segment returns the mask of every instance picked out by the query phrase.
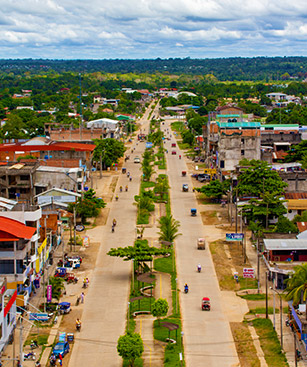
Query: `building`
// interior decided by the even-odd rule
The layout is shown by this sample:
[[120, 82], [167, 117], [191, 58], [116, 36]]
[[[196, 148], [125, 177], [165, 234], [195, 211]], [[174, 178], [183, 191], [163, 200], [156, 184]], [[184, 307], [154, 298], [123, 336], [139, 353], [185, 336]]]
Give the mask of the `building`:
[[29, 156], [38, 160], [60, 161], [71, 160], [79, 160], [79, 166], [84, 165], [90, 170], [92, 155], [96, 146], [91, 142], [91, 144], [87, 144], [74, 142], [60, 142], [54, 141], [49, 138], [37, 137], [27, 141], [21, 141], [14, 143], [10, 143], [0, 144], [0, 161], [5, 161], [16, 162], [18, 158], [23, 158]]
[[279, 175], [284, 182], [288, 184], [288, 185], [285, 190], [288, 193], [298, 193], [307, 192], [307, 172], [296, 170], [294, 171], [278, 171]]
[[42, 166], [38, 166], [35, 172], [34, 185], [34, 195], [37, 195], [45, 191], [56, 187], [64, 190], [77, 191], [82, 191], [86, 181], [86, 176], [83, 167], [70, 168], [60, 167]]
[[22, 200], [30, 202], [34, 194], [34, 178], [35, 172], [38, 166], [38, 162], [34, 161], [35, 162], [21, 163], [8, 163], [5, 165], [0, 166], [0, 196], [15, 200], [15, 199]]
[[[216, 109], [216, 114], [218, 117], [219, 115], [221, 119], [222, 117], [226, 118], [235, 119], [238, 120], [233, 122], [241, 121], [241, 120], [243, 117], [243, 109], [240, 108], [236, 106], [230, 105], [226, 105], [222, 106], [218, 106]], [[222, 122], [225, 122], [223, 119]], [[229, 117], [226, 115], [230, 115]]]
[[[6, 213], [1, 213], [0, 218], [0, 251], [0, 277], [5, 277], [7, 280], [8, 288], [17, 290], [19, 297], [20, 305], [26, 304], [32, 291], [32, 285], [34, 270], [33, 265], [36, 261], [36, 246], [38, 238], [38, 229], [34, 227], [26, 225], [20, 221], [3, 216], [11, 212]], [[39, 269], [40, 265], [39, 263], [37, 267]], [[20, 211], [18, 214], [23, 215]]]
[[298, 124], [266, 124], [261, 126], [260, 130], [261, 132], [261, 146], [267, 146], [276, 147], [276, 150], [281, 150], [288, 151], [291, 145], [299, 144], [301, 141], [301, 133]]
[[218, 130], [217, 135], [217, 142], [215, 155], [216, 159], [216, 166], [222, 171], [230, 171], [234, 170], [241, 160], [245, 158], [249, 160], [253, 159], [260, 160], [260, 123], [256, 122], [216, 122]]
[[12, 338], [13, 332], [16, 326], [17, 319], [16, 318], [16, 308], [17, 290], [9, 289], [7, 287], [7, 282], [5, 277], [0, 279], [0, 297], [1, 301], [0, 320], [0, 328], [1, 332], [0, 337], [0, 354], [9, 342]]

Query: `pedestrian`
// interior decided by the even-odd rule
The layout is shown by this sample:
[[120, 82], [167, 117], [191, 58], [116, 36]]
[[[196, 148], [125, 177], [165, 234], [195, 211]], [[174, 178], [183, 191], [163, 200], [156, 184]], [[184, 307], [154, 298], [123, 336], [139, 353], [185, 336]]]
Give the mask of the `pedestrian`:
[[85, 295], [83, 291], [81, 294], [81, 303], [84, 303], [84, 297]]
[[61, 354], [59, 354], [59, 358], [60, 366], [62, 366], [62, 360], [63, 358]]

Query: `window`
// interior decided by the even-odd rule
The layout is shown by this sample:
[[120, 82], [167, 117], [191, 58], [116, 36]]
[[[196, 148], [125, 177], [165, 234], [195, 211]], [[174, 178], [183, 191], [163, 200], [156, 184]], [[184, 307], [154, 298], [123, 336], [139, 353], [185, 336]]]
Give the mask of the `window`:
[[241, 150], [241, 156], [244, 156], [245, 152], [244, 150]]
[[220, 163], [220, 168], [224, 168], [225, 167], [224, 160], [221, 160]]

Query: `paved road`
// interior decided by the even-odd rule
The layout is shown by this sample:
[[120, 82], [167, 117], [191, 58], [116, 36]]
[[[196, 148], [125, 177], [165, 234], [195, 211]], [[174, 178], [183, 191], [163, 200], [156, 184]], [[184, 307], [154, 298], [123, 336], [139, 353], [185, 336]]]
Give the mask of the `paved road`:
[[[134, 154], [130, 153], [130, 160], [125, 164], [133, 179], [129, 183], [126, 175], [120, 174], [116, 191], [117, 193], [121, 184], [124, 188], [128, 183], [130, 191], [120, 193], [118, 202], [114, 201], [109, 204], [110, 212], [106, 226], [99, 227], [92, 231], [94, 236], [101, 239], [101, 245], [85, 303], [82, 318], [82, 329], [75, 342], [69, 365], [75, 367], [89, 366], [94, 367], [109, 366], [122, 366], [122, 360], [118, 355], [116, 348], [118, 337], [124, 334], [125, 329], [131, 274], [131, 263], [118, 258], [110, 257], [106, 255], [110, 248], [128, 246], [133, 244], [135, 237], [136, 215], [136, 208], [133, 204], [135, 195], [139, 193], [140, 178], [141, 174], [140, 164], [133, 164], [133, 158], [137, 155], [141, 157], [145, 147], [145, 143], [133, 144], [136, 148]], [[148, 126], [147, 115], [151, 111], [150, 107], [144, 117], [142, 129]], [[115, 233], [111, 233], [111, 224], [114, 217], [117, 221]]]
[[[190, 291], [187, 295], [180, 291], [184, 336], [185, 354], [186, 365], [190, 367], [207, 366], [205, 367], [240, 366], [228, 320], [224, 312], [227, 305], [223, 303], [213, 263], [208, 248], [204, 251], [197, 250], [196, 246], [197, 238], [206, 237], [200, 216], [191, 217], [190, 208], [196, 208], [199, 213], [194, 193], [192, 191], [191, 177], [181, 177], [181, 172], [187, 169], [184, 159], [179, 160], [179, 153], [183, 158], [183, 153], [176, 147], [177, 155], [171, 155], [171, 143], [176, 141], [173, 138], [164, 145], [169, 152], [167, 158], [168, 174], [171, 188], [170, 192], [173, 216], [181, 223], [180, 231], [182, 235], [177, 238], [176, 243], [178, 282], [179, 289], [183, 290], [184, 284], [188, 283]], [[210, 312], [201, 311], [201, 301], [204, 296], [210, 297], [212, 308]], [[188, 183], [190, 192], [182, 192], [182, 183]], [[202, 264], [202, 272], [198, 274], [197, 269], [198, 262]], [[169, 123], [165, 122], [165, 128], [169, 127]]]

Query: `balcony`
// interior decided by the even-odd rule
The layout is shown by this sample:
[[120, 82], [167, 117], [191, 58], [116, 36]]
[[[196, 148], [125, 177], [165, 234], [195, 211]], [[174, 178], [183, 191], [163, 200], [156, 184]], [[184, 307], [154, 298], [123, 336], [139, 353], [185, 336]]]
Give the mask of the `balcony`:
[[11, 246], [7, 245], [5, 247], [0, 241], [0, 259], [14, 259], [23, 260], [26, 256], [31, 247], [31, 242], [29, 241], [25, 243], [18, 243], [16, 246], [16, 252], [14, 252], [14, 245], [12, 244]]

